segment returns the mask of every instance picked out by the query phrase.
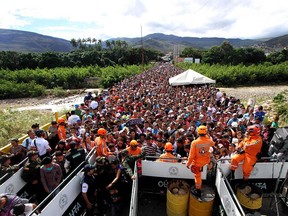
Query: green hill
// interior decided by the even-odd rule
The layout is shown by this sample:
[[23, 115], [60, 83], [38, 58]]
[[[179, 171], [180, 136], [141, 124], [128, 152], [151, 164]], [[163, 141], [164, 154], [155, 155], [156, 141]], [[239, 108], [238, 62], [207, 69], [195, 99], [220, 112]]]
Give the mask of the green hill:
[[[254, 45], [260, 42], [256, 40], [245, 39], [245, 40], [240, 39], [224, 38], [219, 38], [213, 37], [209, 38], [187, 37], [183, 37], [172, 35], [167, 35], [160, 33], [153, 33], [155, 34], [150, 34], [142, 38], [144, 48], [150, 48], [159, 50], [166, 53], [166, 52], [173, 51], [175, 45], [181, 45], [181, 49], [187, 47], [191, 47], [204, 50], [204, 49], [208, 49], [214, 46], [219, 46], [225, 41], [229, 41], [232, 46], [236, 48], [242, 47], [246, 47]], [[130, 46], [137, 47], [141, 46], [141, 37], [137, 38], [115, 38], [109, 40], [125, 40]]]
[[62, 39], [44, 35], [39, 34], [31, 32], [15, 30], [4, 29], [0, 29], [0, 51], [5, 51], [28, 52], [45, 52], [49, 51], [58, 52], [69, 52], [73, 49], [72, 48], [70, 44], [70, 41]]
[[[192, 37], [182, 37], [174, 35], [168, 35], [160, 33], [154, 33], [146, 36], [141, 39], [140, 37], [133, 38], [121, 37], [108, 39], [111, 40], [124, 40], [132, 47], [142, 47], [142, 39], [144, 48], [148, 48], [157, 50], [163, 53], [172, 52], [175, 48], [183, 50], [186, 47], [191, 47], [202, 50], [208, 49], [214, 46], [220, 46], [224, 41], [228, 41], [233, 47], [237, 48], [241, 47], [258, 46], [258, 45], [270, 48], [272, 49], [276, 47], [286, 47], [288, 44], [288, 35], [265, 40], [264, 39], [258, 40], [231, 38], [226, 38], [208, 37], [204, 38]], [[0, 29], [0, 51], [34, 52], [45, 52], [49, 51], [58, 52], [70, 52], [72, 48], [70, 41], [58, 38], [25, 31], [4, 29]]]
[[288, 45], [288, 34], [286, 35], [285, 35], [273, 38], [269, 40], [265, 41], [265, 45], [269, 47], [280, 47], [278, 46], [287, 47]]

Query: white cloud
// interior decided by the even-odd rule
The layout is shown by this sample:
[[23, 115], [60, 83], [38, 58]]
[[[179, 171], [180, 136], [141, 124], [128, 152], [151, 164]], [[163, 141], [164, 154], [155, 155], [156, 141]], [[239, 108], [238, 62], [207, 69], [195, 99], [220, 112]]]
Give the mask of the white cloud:
[[208, 37], [222, 37], [259, 38], [271, 35], [283, 34], [288, 33], [287, 10], [287, 4], [286, 0], [252, 0], [178, 0], [123, 0], [119, 1], [113, 0], [88, 0], [84, 1], [66, 0], [51, 0], [47, 1], [31, 0], [2, 0], [0, 10], [0, 28], [8, 28], [25, 30], [29, 29], [39, 33], [69, 39], [74, 38], [93, 37], [106, 39], [110, 37], [140, 37], [140, 27], [142, 24], [143, 35], [159, 32], [167, 34], [173, 34], [181, 36]]

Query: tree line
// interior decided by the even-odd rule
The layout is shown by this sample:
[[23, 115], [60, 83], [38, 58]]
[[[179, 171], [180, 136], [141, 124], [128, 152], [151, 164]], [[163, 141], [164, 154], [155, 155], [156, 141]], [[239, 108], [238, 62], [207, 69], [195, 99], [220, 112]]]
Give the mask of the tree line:
[[268, 85], [277, 84], [287, 84], [288, 76], [288, 62], [280, 63], [275, 65], [269, 62], [264, 62], [266, 63], [255, 65], [257, 64], [247, 65], [242, 64], [234, 65], [226, 65], [216, 64], [212, 65], [208, 64], [199, 64], [183, 63], [179, 63], [176, 65], [184, 70], [186, 70], [190, 68], [214, 80], [216, 80], [217, 86], [233, 87], [240, 86]]
[[179, 57], [190, 57], [197, 58], [201, 59], [201, 62], [212, 65], [216, 64], [225, 65], [237, 65], [242, 64], [246, 65], [259, 64], [266, 62], [269, 62], [273, 64], [277, 64], [282, 63], [288, 60], [288, 50], [284, 49], [280, 51], [267, 54], [261, 49], [252, 47], [242, 48], [235, 49], [229, 42], [224, 42], [219, 46], [214, 46], [207, 50], [201, 50], [195, 49], [191, 47], [185, 48], [184, 49]]
[[143, 55], [143, 63], [147, 64], [151, 61], [157, 61], [163, 54], [154, 50], [137, 47], [129, 47], [126, 41], [116, 40], [106, 41], [104, 45], [101, 40], [91, 39], [79, 39], [78, 40], [72, 39], [70, 42], [74, 50], [68, 53], [51, 52], [37, 53], [23, 53], [11, 51], [0, 51], [0, 68], [9, 70], [34, 69], [38, 68], [42, 69], [46, 68], [50, 69], [58, 67], [79, 67], [94, 66], [105, 67], [119, 65], [123, 66], [128, 65], [137, 65], [142, 64], [142, 53]]
[[[145, 69], [151, 66], [147, 64], [153, 60], [158, 60], [162, 54], [156, 51], [146, 49], [129, 47], [126, 42], [118, 40], [107, 41], [104, 43], [100, 40], [92, 39], [88, 39], [82, 40], [71, 40], [71, 44], [74, 48], [73, 52], [65, 53], [48, 52], [42, 53], [22, 53], [7, 51], [0, 52], [0, 99], [28, 97], [34, 97], [44, 95], [47, 89], [76, 89], [90, 87], [101, 87], [106, 88], [130, 76], [143, 72], [142, 61], [144, 59]], [[235, 49], [228, 42], [224, 42], [221, 46], [215, 46], [208, 50], [204, 51], [197, 50], [193, 48], [187, 48], [183, 50], [182, 57], [192, 57], [201, 59], [202, 64], [178, 64], [184, 69], [191, 68], [217, 81], [217, 85], [226, 86], [231, 86], [280, 83], [288, 80], [287, 62], [288, 58], [287, 50], [283, 50], [266, 56], [264, 52], [255, 48], [243, 48]], [[86, 81], [92, 77], [96, 77], [98, 79], [96, 83]], [[142, 56], [144, 50], [144, 58], [142, 60]]]
[[[66, 67], [62, 67], [50, 69], [44, 68], [46, 69], [25, 69], [13, 71], [0, 69], [0, 99], [31, 97], [35, 97], [45, 95], [47, 89], [77, 89], [93, 87], [101, 87], [106, 88], [128, 77], [141, 73], [143, 69], [141, 65], [132, 65], [128, 66], [110, 66], [101, 68], [97, 66], [79, 67], [70, 68]], [[91, 77], [97, 77], [96, 83], [90, 82]], [[143, 70], [147, 70], [152, 65], [145, 65]]]

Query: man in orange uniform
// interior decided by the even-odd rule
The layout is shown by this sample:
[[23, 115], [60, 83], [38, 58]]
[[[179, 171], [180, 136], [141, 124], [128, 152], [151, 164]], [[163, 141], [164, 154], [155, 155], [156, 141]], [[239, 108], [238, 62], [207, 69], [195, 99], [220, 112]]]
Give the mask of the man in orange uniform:
[[246, 137], [243, 141], [239, 143], [237, 150], [237, 154], [234, 155], [231, 160], [231, 164], [230, 166], [231, 172], [231, 176], [232, 180], [234, 177], [234, 173], [238, 166], [238, 163], [244, 160], [243, 167], [242, 165], [243, 173], [243, 180], [248, 180], [249, 177], [257, 160], [257, 154], [261, 152], [262, 142], [262, 138], [260, 135], [260, 127], [257, 125], [252, 125], [247, 127], [247, 133], [248, 137]]
[[[173, 147], [172, 143], [168, 142], [165, 145], [165, 153], [161, 154], [158, 160], [158, 161], [163, 162], [173, 162], [173, 163], [177, 162], [177, 160], [176, 155], [175, 157], [172, 153], [173, 149]], [[174, 157], [176, 159], [173, 159]], [[172, 159], [170, 159], [171, 157]]]
[[57, 121], [58, 123], [58, 127], [57, 132], [59, 139], [59, 140], [63, 140], [66, 141], [66, 132], [65, 123], [65, 119], [61, 117], [60, 118], [59, 117]]
[[135, 140], [131, 140], [130, 145], [130, 146], [126, 148], [128, 152], [128, 156], [135, 155], [140, 155], [141, 153], [141, 148], [138, 147], [138, 142]]
[[193, 194], [198, 197], [201, 197], [201, 191], [202, 183], [201, 172], [203, 168], [206, 164], [210, 163], [210, 147], [214, 146], [215, 143], [207, 136], [207, 127], [202, 125], [198, 127], [197, 132], [199, 136], [196, 140], [192, 141], [191, 145], [188, 160], [186, 165], [188, 169], [192, 163], [191, 170], [195, 176], [195, 181], [196, 191], [193, 191]]
[[107, 132], [104, 128], [99, 128], [97, 132], [98, 136], [98, 137], [95, 138], [96, 154], [97, 156], [108, 157], [108, 149], [105, 139]]

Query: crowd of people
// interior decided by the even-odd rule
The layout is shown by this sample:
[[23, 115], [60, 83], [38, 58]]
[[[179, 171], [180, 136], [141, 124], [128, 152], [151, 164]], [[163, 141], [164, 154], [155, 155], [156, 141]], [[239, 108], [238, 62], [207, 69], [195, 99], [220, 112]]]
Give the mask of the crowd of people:
[[[86, 205], [87, 215], [93, 215], [96, 211], [101, 215], [110, 210], [113, 215], [118, 215], [121, 210], [122, 203], [129, 199], [129, 193], [133, 179], [135, 179], [134, 166], [135, 160], [141, 171], [141, 158], [148, 156], [158, 156], [160, 159], [150, 158], [159, 162], [179, 162], [181, 158], [189, 160], [187, 165], [196, 176], [196, 186], [200, 184], [196, 189], [201, 189], [201, 180], [199, 174], [203, 165], [208, 164], [209, 169], [212, 169], [215, 162], [230, 163], [233, 155], [237, 154], [238, 147], [245, 140], [247, 128], [256, 126], [263, 141], [262, 150], [264, 155], [277, 125], [277, 118], [270, 125], [264, 125], [265, 111], [261, 105], [257, 106], [246, 105], [239, 99], [222, 92], [214, 86], [206, 85], [170, 86], [167, 80], [183, 71], [167, 63], [162, 63], [138, 75], [124, 80], [107, 90], [99, 92], [89, 92], [84, 98], [83, 103], [75, 105], [73, 110], [66, 114], [66, 118], [60, 118], [56, 121], [52, 121], [50, 128], [46, 131], [40, 130], [38, 124], [33, 124], [31, 128], [27, 133], [29, 137], [19, 144], [17, 139], [11, 139], [10, 155], [1, 155], [1, 175], [8, 172], [12, 175], [19, 168], [18, 164], [27, 156], [28, 160], [24, 167], [22, 178], [31, 185], [31, 194], [37, 194], [37, 200], [41, 200], [57, 187], [63, 179], [85, 160], [85, 156], [94, 148], [96, 156], [96, 167], [88, 163], [84, 168], [84, 176], [82, 184], [82, 194]], [[211, 145], [203, 154], [208, 152], [209, 159], [197, 165], [191, 155], [201, 155], [201, 152], [192, 153], [191, 143], [201, 136], [201, 126], [205, 126], [205, 139], [211, 141]], [[234, 160], [233, 166], [238, 165]]]

